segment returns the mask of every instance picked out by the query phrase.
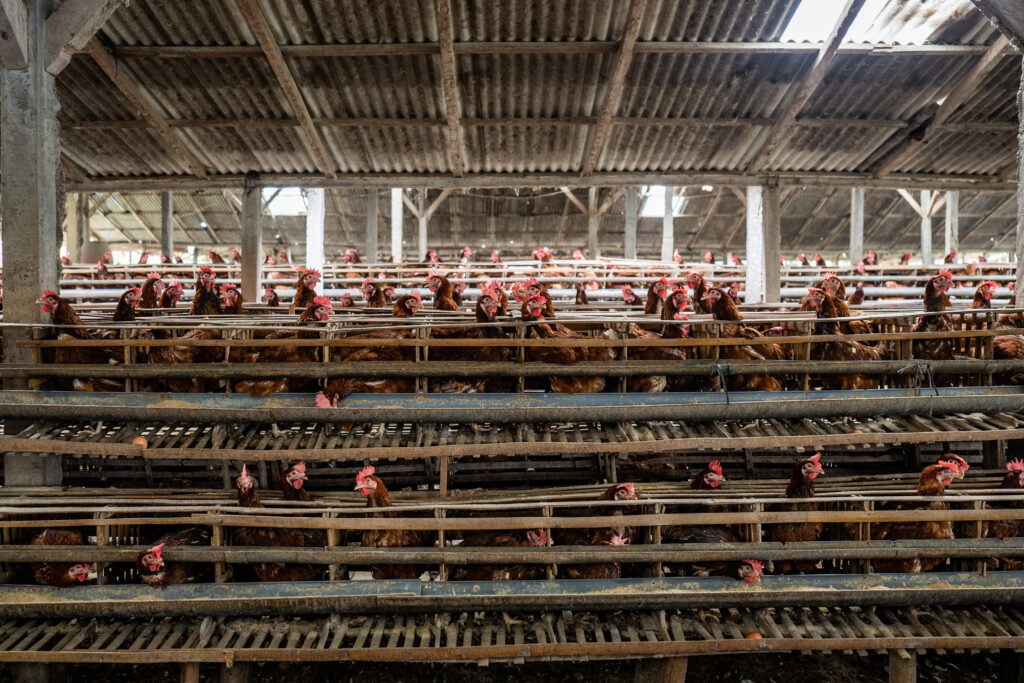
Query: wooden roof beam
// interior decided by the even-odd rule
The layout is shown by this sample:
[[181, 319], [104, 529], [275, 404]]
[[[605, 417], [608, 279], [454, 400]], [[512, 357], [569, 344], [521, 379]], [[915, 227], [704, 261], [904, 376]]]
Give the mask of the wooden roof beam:
[[47, 71], [53, 75], [58, 75], [68, 64], [75, 53], [82, 50], [106, 22], [116, 9], [125, 4], [123, 0], [63, 0], [45, 21], [45, 37], [46, 45], [45, 58]]
[[463, 151], [465, 147], [464, 133], [461, 123], [461, 105], [455, 58], [451, 0], [436, 0], [437, 21], [439, 34], [442, 78], [440, 84], [446, 112], [448, 155], [451, 172], [457, 177], [463, 176], [465, 171]]
[[823, 80], [836, 55], [839, 46], [866, 0], [848, 0], [831, 32], [820, 48], [814, 63], [803, 79], [799, 82], [799, 86], [786, 108], [746, 166], [748, 172], [761, 169], [767, 162], [778, 147], [790, 134], [796, 121], [797, 115]]
[[119, 201], [150, 235], [158, 246], [160, 243], [160, 239], [157, 234], [153, 231], [134, 207], [129, 202], [125, 194], [123, 193], [118, 193], [117, 196]]
[[928, 140], [928, 136], [948, 119], [981, 84], [991, 71], [997, 67], [1004, 57], [1004, 52], [1009, 46], [1009, 42], [1005, 36], [1001, 35], [975, 65], [963, 80], [956, 83], [946, 95], [934, 116], [923, 124], [906, 133], [902, 141], [875, 164], [874, 177], [881, 178], [889, 174], [903, 161]]
[[140, 113], [157, 135], [193, 176], [205, 177], [206, 173], [200, 162], [182, 143], [172, 130], [155, 105], [125, 69], [121, 68], [111, 52], [95, 36], [86, 44], [89, 53], [103, 71], [136, 110]]
[[1016, 195], [1011, 194], [998, 204], [979, 218], [969, 230], [961, 234], [960, 238], [961, 244], [969, 238], [983, 226], [986, 222], [1011, 201], [1016, 199]]
[[[208, 233], [215, 245], [221, 245], [222, 241], [216, 233], [212, 223], [206, 216], [191, 192], [187, 192], [180, 195], [185, 197], [187, 201], [205, 226], [204, 230]], [[188, 236], [188, 231], [179, 223], [179, 228]], [[173, 214], [176, 221], [177, 219], [177, 214]]]
[[25, 69], [28, 65], [27, 58], [27, 10], [24, 0], [0, 0], [0, 57], [6, 69], [13, 70]]
[[290, 104], [294, 115], [299, 121], [303, 134], [321, 173], [332, 178], [336, 176], [336, 167], [314, 123], [294, 77], [287, 64], [271, 28], [257, 0], [236, 0], [246, 19]]
[[582, 175], [589, 175], [594, 172], [605, 146], [614, 114], [618, 110], [625, 84], [625, 79], [631, 63], [647, 0], [631, 0], [622, 40], [619, 46], [614, 68], [607, 86], [607, 92], [596, 125], [589, 129], [582, 160]]

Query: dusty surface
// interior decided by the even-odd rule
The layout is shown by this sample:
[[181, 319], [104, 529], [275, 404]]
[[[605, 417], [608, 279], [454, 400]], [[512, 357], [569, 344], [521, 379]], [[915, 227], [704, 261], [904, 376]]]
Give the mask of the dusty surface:
[[[516, 683], [539, 680], [549, 683], [627, 683], [635, 680], [636, 664], [632, 662], [594, 662], [576, 663], [555, 662], [518, 665], [495, 664], [485, 667], [473, 665], [373, 664], [362, 663], [254, 665], [250, 683], [294, 683], [299, 680], [347, 683], [370, 679], [390, 683], [425, 683], [431, 681], [450, 683]], [[707, 656], [690, 659], [688, 681], [735, 683], [873, 683], [888, 680], [888, 657], [872, 654], [866, 657], [816, 654], [812, 655], [772, 655]], [[988, 655], [930, 655], [919, 658], [918, 679], [919, 683], [980, 683], [1001, 681], [999, 658]], [[67, 667], [67, 681], [79, 680], [94, 683], [136, 683], [142, 679], [150, 683], [179, 681], [179, 669], [172, 666], [106, 666], [84, 665]], [[200, 680], [204, 683], [219, 682], [219, 666], [203, 665]], [[0, 667], [0, 681], [10, 680], [10, 672]]]

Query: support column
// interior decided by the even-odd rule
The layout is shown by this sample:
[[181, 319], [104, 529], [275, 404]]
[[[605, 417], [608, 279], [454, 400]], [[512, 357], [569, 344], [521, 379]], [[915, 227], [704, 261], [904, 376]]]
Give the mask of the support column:
[[400, 188], [391, 188], [391, 251], [393, 264], [401, 264], [403, 259], [403, 205], [402, 194], [403, 190]]
[[944, 254], [948, 254], [954, 251], [959, 251], [959, 191], [948, 191], [946, 194]]
[[419, 200], [418, 204], [419, 208], [418, 223], [418, 261], [424, 261], [428, 252], [427, 239], [427, 225], [429, 217], [427, 212], [426, 193], [425, 189], [419, 190]]
[[762, 187], [753, 186], [747, 187], [746, 281], [745, 302], [750, 303], [779, 301], [780, 295], [780, 195], [778, 186], [773, 184]]
[[672, 258], [674, 249], [674, 234], [673, 199], [675, 188], [671, 186], [665, 186], [663, 226], [661, 246], [661, 261], [666, 262], [672, 262]]
[[379, 198], [376, 190], [371, 190], [366, 197], [367, 207], [366, 230], [364, 254], [364, 260], [370, 263], [377, 263], [379, 258], [378, 251], [379, 221]]
[[599, 225], [600, 217], [598, 214], [598, 204], [597, 200], [598, 188], [594, 187], [590, 187], [588, 191], [588, 254], [590, 259], [596, 259], [600, 257], [599, 238]]
[[80, 247], [81, 243], [80, 234], [80, 222], [78, 217], [79, 209], [78, 193], [65, 193], [64, 208], [65, 224], [63, 244], [69, 259], [72, 263], [78, 263], [80, 256]]
[[908, 656], [901, 656], [898, 651], [893, 650], [889, 652], [889, 679], [890, 683], [914, 683], [917, 679], [916, 652], [911, 651]]
[[[1015, 248], [1016, 260], [1016, 292], [1024, 292], [1024, 69], [1022, 69], [1021, 83], [1017, 95], [1019, 129], [1018, 138], [1018, 176], [1017, 209], [1016, 240]], [[1024, 294], [1018, 294], [1017, 308], [1024, 306]]]
[[242, 302], [260, 303], [262, 295], [262, 267], [263, 263], [262, 242], [262, 225], [263, 203], [261, 185], [257, 185], [244, 189], [242, 197], [242, 239], [241, 252], [242, 256], [241, 281]]
[[626, 188], [625, 197], [625, 207], [624, 218], [625, 222], [624, 237], [624, 258], [633, 260], [637, 259], [638, 199], [639, 201], [638, 187], [631, 186]]
[[920, 192], [920, 205], [922, 209], [921, 224], [921, 243], [922, 261], [924, 265], [933, 265], [932, 242], [932, 221], [930, 213], [931, 199], [931, 191], [924, 190]]
[[863, 257], [864, 200], [864, 188], [853, 188], [851, 191], [851, 215], [850, 236], [849, 257], [852, 265], [856, 265]]
[[[60, 180], [61, 174], [58, 114], [59, 107], [54, 77], [45, 71], [45, 20], [56, 3], [52, 0], [27, 2], [27, 68], [18, 70], [0, 69], [0, 211], [3, 218], [4, 322], [28, 324], [50, 323], [50, 319], [35, 302], [45, 289], [58, 290], [59, 239], [58, 203], [65, 201]], [[4, 458], [5, 486], [60, 485], [60, 456], [8, 455]], [[3, 335], [3, 359], [9, 363], [32, 363], [33, 350], [17, 348], [17, 343], [32, 338], [29, 328], [7, 327]], [[4, 379], [5, 389], [24, 389], [29, 387], [25, 379]], [[11, 420], [6, 425], [9, 434], [22, 427]]]
[[[91, 209], [88, 193], [78, 193], [77, 198], [77, 209], [76, 213], [78, 237], [78, 258], [81, 259], [81, 252], [85, 243], [91, 241], [90, 221]], [[71, 258], [72, 262], [77, 263], [76, 258]]]
[[[161, 249], [164, 254], [173, 261], [174, 255], [173, 192], [161, 192], [161, 231], [160, 235]], [[245, 250], [245, 246], [243, 245], [243, 254]]]
[[[306, 235], [306, 253], [305, 262], [307, 268], [319, 270], [322, 274], [324, 268], [324, 234], [325, 212], [325, 190], [321, 188], [305, 189], [307, 200]], [[324, 284], [322, 280], [316, 286], [317, 294], [323, 294]]]

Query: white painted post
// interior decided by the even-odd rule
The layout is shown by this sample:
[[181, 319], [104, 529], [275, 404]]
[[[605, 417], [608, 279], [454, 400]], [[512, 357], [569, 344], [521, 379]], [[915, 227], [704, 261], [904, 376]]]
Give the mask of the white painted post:
[[944, 253], [948, 254], [955, 250], [959, 252], [959, 191], [948, 191], [946, 195], [945, 218], [945, 226]]
[[161, 230], [160, 237], [161, 249], [163, 253], [173, 260], [174, 250], [173, 217], [173, 193], [169, 191], [161, 193]]
[[624, 258], [634, 260], [637, 258], [637, 238], [638, 216], [638, 188], [635, 186], [626, 187], [625, 198], [625, 206], [624, 219], [625, 223], [624, 232]]
[[[262, 245], [262, 225], [263, 205], [262, 188], [257, 185], [244, 189], [242, 197], [242, 245], [241, 292], [243, 302], [252, 302], [257, 303], [261, 301], [263, 289], [261, 285], [263, 260]], [[173, 258], [173, 254], [167, 255]]]
[[864, 188], [853, 188], [851, 191], [851, 215], [850, 236], [849, 257], [852, 265], [856, 265], [863, 257], [864, 200]]
[[671, 186], [665, 186], [663, 225], [661, 248], [661, 261], [666, 262], [672, 262], [674, 246], [674, 231], [673, 198], [676, 189]]
[[[325, 212], [325, 190], [320, 188], [306, 190], [307, 202], [306, 235], [306, 267], [323, 272], [324, 266], [324, 234]], [[322, 280], [316, 287], [317, 294], [322, 294], [324, 287]]]
[[600, 257], [599, 238], [599, 222], [600, 218], [597, 214], [598, 208], [597, 195], [598, 189], [595, 187], [590, 187], [588, 191], [588, 254], [590, 259], [596, 259]]
[[931, 191], [927, 190], [920, 191], [920, 204], [923, 214], [921, 218], [921, 241], [922, 263], [925, 265], [933, 265], [932, 242], [932, 220], [929, 212], [929, 208], [931, 204]]
[[1016, 262], [1016, 279], [1015, 292], [1017, 293], [1016, 304], [1020, 308], [1024, 303], [1024, 69], [1022, 69], [1021, 84], [1017, 94], [1019, 130], [1018, 137], [1018, 182], [1017, 205], [1016, 242], [1015, 248]]
[[762, 186], [748, 186], [746, 194], [746, 275], [745, 298], [746, 303], [765, 301], [764, 224], [764, 210]]
[[65, 194], [65, 222], [64, 243], [69, 260], [73, 263], [79, 263], [81, 247], [81, 222], [79, 217], [80, 207], [79, 197], [85, 193], [78, 194], [69, 192]]
[[391, 251], [393, 263], [398, 264], [402, 264], [403, 254], [403, 211], [402, 188], [391, 188]]
[[777, 184], [771, 184], [764, 187], [763, 194], [763, 213], [764, 247], [762, 266], [764, 274], [764, 301], [771, 302], [779, 302], [781, 298], [780, 282], [781, 270], [779, 259], [781, 249], [780, 244], [780, 190]]
[[379, 199], [377, 191], [371, 189], [368, 193], [366, 198], [367, 208], [366, 229], [364, 255], [364, 260], [370, 263], [377, 263], [379, 258], [378, 252], [379, 230]]
[[428, 250], [427, 242], [428, 238], [427, 231], [427, 225], [429, 217], [427, 213], [426, 196], [426, 190], [422, 188], [419, 192], [419, 200], [418, 204], [419, 208], [418, 225], [418, 261], [423, 262], [426, 258]]

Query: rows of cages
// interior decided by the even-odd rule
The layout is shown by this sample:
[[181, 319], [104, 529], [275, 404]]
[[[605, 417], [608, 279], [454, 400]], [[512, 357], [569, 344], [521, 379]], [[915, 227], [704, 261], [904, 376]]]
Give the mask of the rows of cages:
[[[162, 542], [161, 561], [186, 582], [406, 579], [465, 581], [646, 578], [681, 576], [722, 576], [753, 585], [762, 575], [835, 574], [1019, 571], [1024, 564], [1024, 496], [1020, 469], [971, 471], [951, 458], [909, 474], [828, 479], [829, 456], [796, 457], [790, 489], [813, 467], [817, 483], [793, 496], [785, 480], [726, 481], [727, 473], [714, 461], [695, 475], [693, 487], [668, 483], [637, 485], [631, 483], [508, 492], [467, 491], [439, 498], [431, 491], [389, 491], [373, 466], [362, 467], [351, 481], [355, 491], [319, 493], [316, 469], [293, 465], [261, 489], [258, 470], [236, 469], [237, 501], [222, 491], [103, 491], [101, 505], [94, 489], [69, 489], [60, 496], [16, 489], [0, 496], [2, 543], [0, 553], [10, 583], [31, 583], [43, 568], [57, 571], [89, 563], [90, 575], [64, 585], [80, 585], [95, 572], [98, 583], [136, 583], [147, 576], [144, 555]], [[298, 497], [298, 480], [315, 491], [307, 501]]]
[[[590, 391], [616, 392], [661, 390], [690, 392], [755, 390], [769, 385], [775, 390], [895, 388], [1002, 385], [1015, 383], [1024, 367], [1021, 360], [997, 350], [997, 341], [1021, 339], [1020, 309], [954, 310], [941, 314], [876, 313], [852, 318], [818, 319], [804, 312], [748, 314], [742, 322], [714, 320], [703, 313], [668, 325], [649, 316], [625, 316], [597, 312], [556, 318], [557, 324], [572, 331], [571, 336], [551, 337], [548, 321], [525, 321], [516, 314], [483, 324], [464, 313], [429, 311], [401, 320], [382, 313], [343, 310], [319, 325], [300, 326], [261, 316], [177, 317], [152, 316], [129, 323], [91, 325], [92, 339], [50, 338], [62, 330], [53, 326], [37, 327], [35, 340], [17, 343], [33, 350], [35, 364], [6, 367], [6, 378], [50, 379], [49, 388], [67, 388], [85, 373], [128, 391], [166, 390], [246, 393], [256, 379], [289, 378], [288, 392], [315, 392], [335, 378], [395, 379], [388, 392], [415, 393], [559, 391], [552, 383], [559, 377], [571, 384], [577, 378]], [[922, 318], [946, 319], [948, 327], [934, 331], [911, 331]], [[851, 343], [863, 344], [861, 357], [843, 360], [833, 350]], [[870, 333], [842, 334], [842, 327], [853, 320], [870, 325]], [[193, 349], [187, 361], [153, 350]], [[103, 355], [103, 369], [82, 368], [98, 355]], [[682, 337], [659, 336], [670, 327], [681, 331]], [[62, 352], [63, 364], [52, 364], [57, 351]], [[552, 350], [568, 350], [572, 356], [552, 355]], [[837, 334], [821, 333], [834, 322]], [[272, 338], [283, 329], [287, 338]], [[259, 355], [276, 347], [273, 356]], [[862, 378], [852, 387], [850, 377]]]
[[[662, 277], [674, 279], [685, 277], [691, 271], [700, 273], [708, 282], [743, 285], [746, 267], [705, 264], [669, 264], [623, 261], [557, 261], [535, 262], [436, 264], [326, 264], [322, 267], [324, 295], [337, 298], [347, 293], [358, 298], [360, 285], [366, 277], [375, 278], [380, 285], [396, 287], [398, 295], [424, 285], [423, 280], [433, 268], [465, 284], [467, 297], [477, 295], [482, 284], [489, 280], [507, 282], [534, 276], [550, 288], [554, 299], [572, 303], [577, 285], [587, 287], [588, 306], [624, 308], [622, 287], [645, 288]], [[836, 272], [864, 288], [865, 307], [899, 307], [902, 299], [920, 297], [927, 279], [926, 274], [938, 267], [893, 265], [854, 268], [784, 267], [782, 273], [782, 305], [792, 307], [825, 272]], [[126, 287], [142, 285], [149, 273], [158, 273], [166, 280], [194, 281], [199, 273], [199, 265], [165, 264], [157, 266], [109, 266], [102, 275], [92, 266], [70, 266], [63, 269], [59, 286], [66, 297], [95, 305], [116, 300]], [[948, 295], [953, 299], [971, 299], [974, 288], [987, 280], [997, 283], [996, 301], [1001, 302], [1011, 295], [1015, 269], [1012, 264], [943, 264], [954, 274], [955, 282]], [[297, 266], [264, 266], [260, 286], [275, 288], [280, 296], [292, 296]], [[223, 283], [240, 284], [240, 264], [209, 266]]]

